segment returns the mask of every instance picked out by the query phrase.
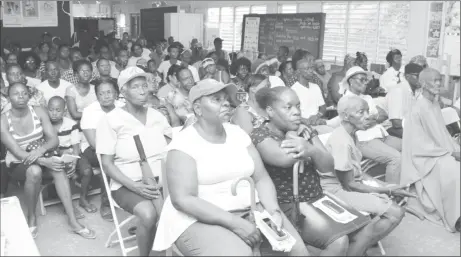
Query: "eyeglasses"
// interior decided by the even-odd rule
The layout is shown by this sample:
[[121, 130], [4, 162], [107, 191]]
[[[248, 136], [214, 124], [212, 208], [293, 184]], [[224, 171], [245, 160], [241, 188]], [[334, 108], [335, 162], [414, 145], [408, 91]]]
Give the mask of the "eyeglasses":
[[25, 62], [28, 64], [32, 64], [36, 62], [33, 60], [29, 60]]
[[369, 82], [368, 78], [364, 77], [358, 78], [360, 77], [355, 77], [357, 78], [353, 78], [359, 81], [364, 84], [368, 83]]

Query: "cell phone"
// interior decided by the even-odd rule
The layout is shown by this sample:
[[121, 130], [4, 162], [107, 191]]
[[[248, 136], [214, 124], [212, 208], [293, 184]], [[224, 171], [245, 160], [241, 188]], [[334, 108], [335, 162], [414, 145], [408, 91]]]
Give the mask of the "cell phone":
[[286, 235], [286, 233], [281, 230], [279, 231], [276, 230], [278, 229], [273, 229], [277, 227], [275, 223], [269, 218], [264, 218], [263, 221], [264, 222], [277, 234], [277, 236], [281, 237], [285, 237]]
[[333, 211], [338, 214], [341, 214], [345, 212], [343, 208], [335, 203], [329, 200], [325, 200], [321, 202], [323, 203], [321, 204], [323, 204]]

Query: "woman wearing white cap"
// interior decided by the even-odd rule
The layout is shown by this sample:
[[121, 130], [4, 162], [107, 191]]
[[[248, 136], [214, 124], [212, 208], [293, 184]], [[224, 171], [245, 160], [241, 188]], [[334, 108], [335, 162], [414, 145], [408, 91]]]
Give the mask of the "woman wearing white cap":
[[368, 81], [368, 73], [358, 66], [354, 66], [347, 71], [342, 83], [346, 90], [344, 97], [351, 95], [356, 95], [368, 102], [370, 115], [368, 126], [366, 130], [357, 132], [358, 146], [364, 157], [386, 165], [386, 182], [398, 184], [401, 167], [401, 155], [402, 143], [401, 139], [389, 135], [385, 128], [381, 124], [388, 119], [388, 115], [385, 110], [384, 110], [375, 104], [371, 96], [367, 95], [364, 95]]
[[132, 136], [139, 135], [143, 145], [149, 166], [156, 177], [161, 177], [161, 161], [164, 157], [167, 144], [171, 137], [171, 128], [166, 119], [161, 113], [151, 108], [145, 107], [148, 95], [147, 73], [136, 67], [129, 67], [120, 73], [118, 84], [126, 102], [124, 107], [114, 109], [102, 118], [96, 130], [96, 152], [101, 155], [101, 162], [104, 172], [108, 174], [111, 179], [111, 189], [113, 198], [120, 207], [138, 217], [140, 222], [137, 226], [136, 235], [140, 256], [148, 256], [151, 251], [158, 217], [156, 213], [160, 211], [155, 209], [152, 200], [159, 196], [160, 192], [158, 187], [146, 185], [141, 181], [142, 173], [139, 163], [140, 158]]
[[205, 75], [201, 78], [203, 79], [207, 79], [209, 78], [214, 79], [219, 82], [226, 83], [228, 83], [230, 80], [229, 74], [227, 72], [223, 71], [217, 69], [215, 61], [211, 58], [207, 58], [202, 61], [202, 68], [204, 69], [205, 73]]
[[278, 228], [283, 227], [297, 240], [290, 253], [296, 256], [308, 256], [308, 252], [296, 230], [279, 208], [274, 185], [265, 169], [258, 152], [245, 132], [237, 126], [222, 122], [224, 116], [230, 116], [230, 106], [227, 95], [236, 91], [235, 86], [222, 84], [210, 78], [199, 82], [190, 92], [189, 98], [198, 121], [181, 131], [170, 144], [167, 162], [167, 177], [170, 196], [166, 199], [160, 219], [154, 245], [154, 251], [162, 251], [175, 244], [184, 256], [216, 256], [220, 255], [251, 256], [253, 246], [260, 242], [261, 237], [255, 225], [243, 218], [243, 214], [247, 214], [250, 206], [250, 188], [248, 184], [237, 185], [238, 196], [232, 196], [230, 188], [235, 180], [242, 177], [250, 177], [254, 180], [260, 203], [273, 217]]

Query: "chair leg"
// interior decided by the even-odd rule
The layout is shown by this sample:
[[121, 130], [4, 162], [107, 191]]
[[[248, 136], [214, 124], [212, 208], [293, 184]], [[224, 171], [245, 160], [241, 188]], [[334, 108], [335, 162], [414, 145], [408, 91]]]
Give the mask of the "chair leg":
[[381, 241], [378, 241], [378, 245], [380, 249], [381, 253], [383, 256], [387, 254], [386, 253], [384, 249]]

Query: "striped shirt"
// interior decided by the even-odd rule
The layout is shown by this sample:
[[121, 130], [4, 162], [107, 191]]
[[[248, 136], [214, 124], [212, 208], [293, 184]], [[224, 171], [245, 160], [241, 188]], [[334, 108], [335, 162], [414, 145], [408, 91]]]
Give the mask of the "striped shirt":
[[79, 127], [77, 123], [71, 119], [66, 117], [63, 117], [63, 121], [61, 126], [57, 132], [59, 140], [59, 150], [66, 150], [72, 148], [73, 145], [80, 144], [80, 136]]
[[[22, 136], [16, 133], [13, 127], [12, 123], [11, 112], [8, 111], [6, 114], [7, 122], [8, 120], [9, 131], [21, 149], [26, 150], [27, 146], [32, 142], [36, 141], [40, 139], [44, 136], [42, 125], [40, 119], [35, 112], [34, 108], [32, 106], [28, 106], [32, 117], [34, 130], [30, 133]], [[19, 161], [9, 150], [6, 157], [6, 163], [9, 168], [11, 162]]]

